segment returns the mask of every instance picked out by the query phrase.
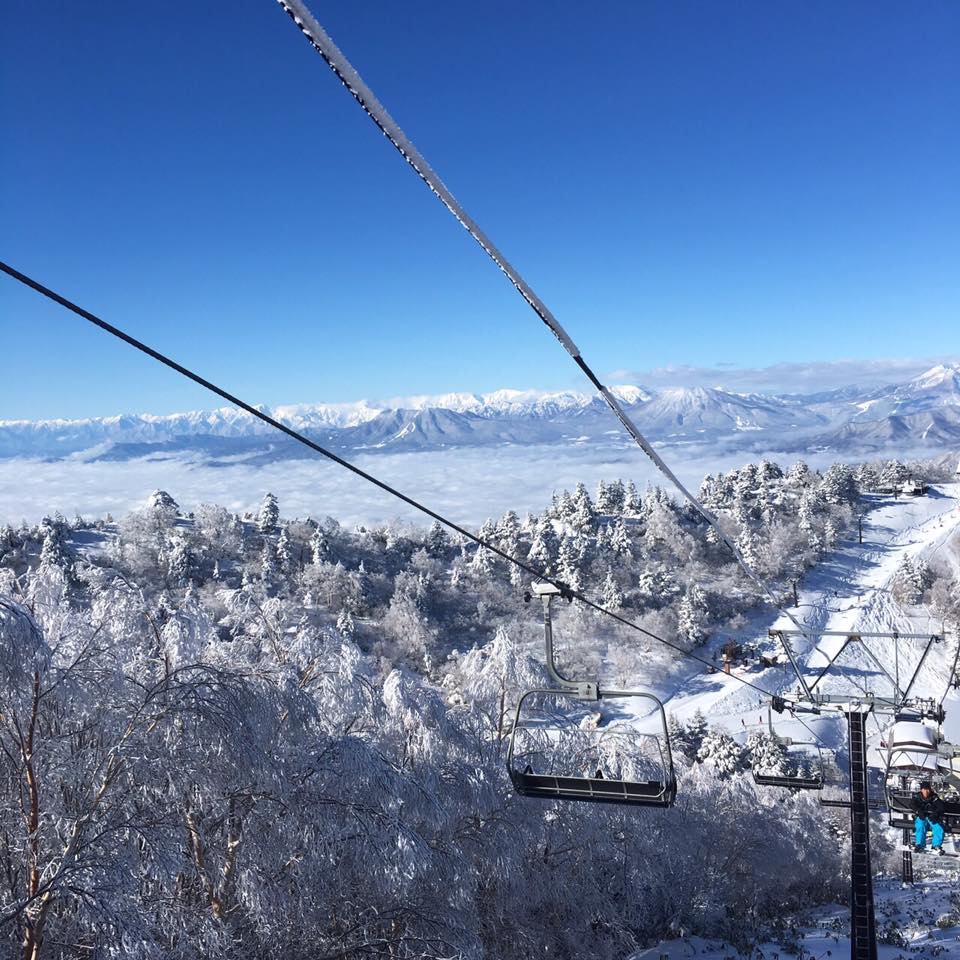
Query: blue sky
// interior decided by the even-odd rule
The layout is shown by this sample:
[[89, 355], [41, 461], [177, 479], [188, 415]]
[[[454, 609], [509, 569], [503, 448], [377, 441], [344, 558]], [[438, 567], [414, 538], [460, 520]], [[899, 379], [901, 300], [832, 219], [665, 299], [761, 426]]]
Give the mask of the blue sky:
[[[759, 368], [780, 363], [956, 355], [960, 203], [960, 6], [953, 3], [602, 3], [544, 2], [463, 4], [425, 0], [419, 4], [314, 2], [313, 11], [461, 201], [549, 304], [596, 369], [642, 371], [660, 367]], [[266, 0], [141, 6], [104, 1], [6, 5], [0, 40], [0, 222], [2, 258], [255, 402], [335, 401], [453, 390], [586, 386], [557, 343], [367, 119], [277, 6]], [[0, 418], [98, 415], [211, 406], [209, 397], [3, 278], [0, 282], [0, 329], [8, 362]]]

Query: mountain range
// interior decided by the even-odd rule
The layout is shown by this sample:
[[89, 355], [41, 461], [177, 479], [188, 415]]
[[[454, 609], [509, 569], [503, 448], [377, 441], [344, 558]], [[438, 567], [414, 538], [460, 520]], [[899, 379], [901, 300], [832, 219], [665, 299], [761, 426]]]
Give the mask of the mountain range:
[[[655, 389], [626, 384], [612, 388], [632, 419], [650, 439], [664, 445], [721, 445], [734, 451], [834, 451], [839, 455], [895, 454], [897, 450], [929, 447], [933, 451], [960, 444], [960, 364], [941, 364], [906, 382], [862, 389], [854, 387], [807, 395], [742, 393], [707, 387]], [[462, 446], [601, 443], [613, 445], [630, 443], [599, 396], [576, 392], [501, 390], [484, 395], [464, 393], [409, 398], [383, 403], [301, 404], [262, 409], [277, 419], [337, 452], [399, 452]], [[302, 448], [243, 410], [225, 408], [161, 416], [146, 414], [72, 420], [0, 421], [0, 458], [123, 460], [147, 456], [192, 455], [211, 462], [261, 462], [302, 455]]]

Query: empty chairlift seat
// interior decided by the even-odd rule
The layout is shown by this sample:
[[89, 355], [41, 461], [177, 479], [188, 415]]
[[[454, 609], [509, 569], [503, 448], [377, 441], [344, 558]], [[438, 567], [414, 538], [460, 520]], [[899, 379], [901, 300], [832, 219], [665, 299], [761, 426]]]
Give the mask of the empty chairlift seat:
[[[515, 789], [523, 797], [663, 807], [671, 806], [677, 793], [663, 704], [650, 694], [630, 691], [614, 691], [600, 695], [600, 699], [590, 704], [557, 690], [536, 690], [525, 693], [517, 707], [508, 754], [508, 771]], [[644, 699], [655, 706], [640, 722], [655, 724], [655, 731], [637, 729], [636, 711]], [[597, 706], [603, 706], [598, 717]]]

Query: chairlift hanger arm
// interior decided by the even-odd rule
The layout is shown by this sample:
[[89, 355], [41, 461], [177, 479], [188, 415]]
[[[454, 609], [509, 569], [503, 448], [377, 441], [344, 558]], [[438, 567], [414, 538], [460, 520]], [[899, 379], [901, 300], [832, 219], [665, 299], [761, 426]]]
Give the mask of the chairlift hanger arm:
[[564, 591], [556, 584], [536, 581], [531, 586], [532, 593], [540, 597], [542, 603], [546, 659], [545, 660], [548, 674], [561, 690], [583, 700], [597, 700], [600, 696], [597, 680], [578, 681], [567, 677], [560, 672], [556, 664], [553, 637], [553, 625], [551, 607], [553, 600], [558, 596], [564, 595]]
[[[810, 696], [811, 691], [801, 670], [791, 647], [786, 638], [788, 631], [778, 630], [769, 630], [769, 636], [780, 640], [781, 645], [786, 653], [801, 686], [807, 696]], [[804, 631], [798, 631], [802, 635]]]
[[929, 639], [913, 674], [903, 693], [903, 701], [906, 702], [924, 664], [934, 644], [940, 640], [939, 636], [933, 634]]
[[958, 663], [960, 663], [960, 635], [957, 640], [956, 650], [950, 674], [945, 691], [940, 701], [941, 706], [947, 696], [952, 686], [956, 683]]

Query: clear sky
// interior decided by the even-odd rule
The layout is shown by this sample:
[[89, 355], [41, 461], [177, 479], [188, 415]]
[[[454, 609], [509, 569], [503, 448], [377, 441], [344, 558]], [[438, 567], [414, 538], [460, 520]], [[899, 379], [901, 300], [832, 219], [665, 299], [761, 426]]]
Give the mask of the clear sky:
[[[313, 0], [314, 13], [462, 202], [554, 310], [595, 368], [601, 371], [955, 355], [960, 294], [960, 6], [953, 2], [570, 2], [563, 0], [482, 3]], [[0, 34], [0, 257], [255, 402], [334, 401], [453, 390], [587, 386], [554, 339], [368, 120], [279, 8], [268, 0], [147, 4], [62, 0], [4, 4]], [[0, 332], [5, 362], [0, 418], [78, 416], [209, 407], [208, 396], [0, 277]]]

